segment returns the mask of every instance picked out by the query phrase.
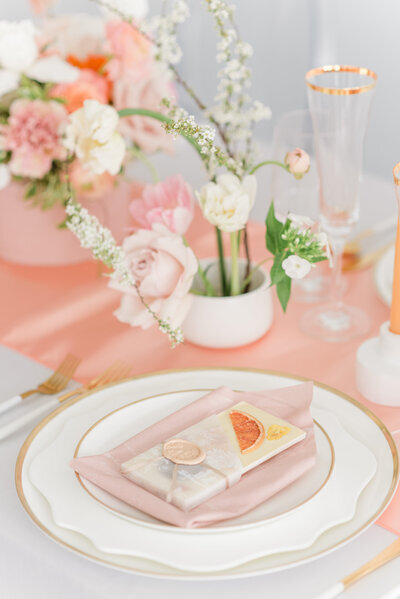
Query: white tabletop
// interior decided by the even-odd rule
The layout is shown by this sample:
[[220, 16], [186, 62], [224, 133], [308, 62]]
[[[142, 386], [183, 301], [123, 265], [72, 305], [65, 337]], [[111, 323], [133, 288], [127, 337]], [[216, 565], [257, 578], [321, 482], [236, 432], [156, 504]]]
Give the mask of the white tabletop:
[[[222, 595], [231, 599], [242, 599], [246, 597], [274, 597], [284, 599], [311, 599], [323, 590], [361, 565], [393, 541], [396, 536], [375, 524], [348, 545], [323, 558], [309, 564], [274, 574], [234, 581], [198, 582], [182, 582], [153, 579], [128, 573], [122, 573], [86, 560], [58, 545], [36, 528], [19, 503], [14, 484], [14, 466], [19, 449], [33, 425], [29, 425], [23, 430], [0, 443], [0, 597], [6, 599], [73, 599], [131, 599], [136, 596], [145, 599], [158, 597], [180, 599], [219, 599]], [[30, 387], [45, 378], [49, 372], [47, 368], [7, 348], [0, 346], [0, 401]], [[378, 599], [400, 583], [399, 560], [395, 560], [352, 587], [342, 595], [343, 599]]]

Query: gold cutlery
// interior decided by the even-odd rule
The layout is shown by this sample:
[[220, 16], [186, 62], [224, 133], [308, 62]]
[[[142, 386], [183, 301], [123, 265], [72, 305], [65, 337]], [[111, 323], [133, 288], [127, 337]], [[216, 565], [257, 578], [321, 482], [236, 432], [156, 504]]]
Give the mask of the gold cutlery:
[[7, 400], [0, 403], [0, 414], [5, 412], [17, 405], [25, 399], [34, 394], [54, 395], [65, 389], [72, 377], [81, 361], [79, 358], [71, 354], [67, 354], [67, 355], [55, 371], [48, 379], [41, 383], [35, 388], [24, 392]]
[[393, 242], [391, 242], [378, 249], [357, 257], [353, 256], [350, 260], [345, 254], [343, 266], [343, 271], [349, 272], [355, 270], [360, 270], [368, 267], [376, 263], [380, 258], [387, 250], [387, 249], [393, 245]]
[[78, 396], [88, 391], [99, 389], [104, 386], [122, 379], [128, 376], [132, 368], [131, 366], [120, 361], [112, 365], [97, 377], [88, 383], [77, 388], [36, 408], [21, 416], [13, 420], [4, 426], [0, 428], [0, 440], [4, 439], [44, 413], [48, 412], [50, 408], [56, 408], [63, 402], [74, 395]]
[[390, 545], [380, 553], [353, 572], [335, 584], [317, 597], [314, 599], [333, 599], [339, 595], [350, 586], [365, 576], [373, 572], [377, 569], [400, 555], [400, 538], [398, 538]]

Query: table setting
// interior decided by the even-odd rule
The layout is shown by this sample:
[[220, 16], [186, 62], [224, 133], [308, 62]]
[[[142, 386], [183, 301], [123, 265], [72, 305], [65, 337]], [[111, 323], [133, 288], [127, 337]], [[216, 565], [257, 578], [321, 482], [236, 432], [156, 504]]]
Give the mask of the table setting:
[[258, 124], [272, 117], [269, 106], [251, 97], [251, 46], [241, 38], [233, 4], [224, 0], [205, 0], [202, 11], [215, 27], [217, 72], [215, 98], [208, 103], [181, 73], [182, 50], [179, 32], [190, 26], [191, 3], [184, 0], [164, 0], [161, 13], [146, 3], [94, 0], [99, 14], [54, 16], [54, 1], [30, 1], [36, 19], [0, 23], [0, 374], [0, 460], [3, 476], [0, 588], [6, 597], [64, 597], [156, 596], [194, 597], [267, 593], [300, 599], [361, 598], [399, 598], [400, 516], [399, 467], [400, 413], [400, 163], [387, 165], [386, 208], [381, 209], [371, 177], [361, 178], [367, 128], [380, 76], [368, 67], [339, 64], [316, 66], [304, 72], [303, 88], [309, 107], [285, 113], [277, 120], [272, 145], [257, 146]]

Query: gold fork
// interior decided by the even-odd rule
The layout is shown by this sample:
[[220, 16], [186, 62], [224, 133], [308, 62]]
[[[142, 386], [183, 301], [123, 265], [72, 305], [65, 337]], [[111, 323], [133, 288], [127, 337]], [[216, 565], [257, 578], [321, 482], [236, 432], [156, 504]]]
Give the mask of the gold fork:
[[127, 377], [132, 368], [131, 366], [121, 361], [118, 361], [113, 364], [97, 377], [93, 379], [89, 382], [57, 398], [60, 403], [73, 396], [105, 385]]
[[46, 380], [33, 389], [29, 390], [0, 403], [0, 413], [6, 412], [14, 406], [18, 405], [22, 401], [31, 395], [39, 393], [39, 394], [52, 395], [58, 393], [63, 390], [71, 379], [81, 360], [72, 354], [68, 354], [52, 375]]
[[0, 428], [0, 440], [4, 439], [24, 426], [34, 420], [42, 414], [49, 411], [50, 408], [58, 407], [60, 402], [62, 402], [74, 395], [80, 395], [90, 390], [100, 388], [108, 384], [127, 377], [132, 367], [120, 361], [113, 364], [101, 374], [90, 382], [46, 403], [29, 412]]

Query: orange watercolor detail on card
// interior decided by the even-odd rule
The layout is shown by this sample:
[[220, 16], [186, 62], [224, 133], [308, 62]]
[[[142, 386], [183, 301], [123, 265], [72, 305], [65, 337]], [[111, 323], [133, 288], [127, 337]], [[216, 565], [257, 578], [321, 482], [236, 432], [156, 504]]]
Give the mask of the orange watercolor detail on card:
[[248, 414], [237, 410], [230, 411], [230, 419], [242, 454], [246, 454], [252, 452], [261, 445], [265, 438], [265, 432], [263, 424], [259, 420]]

